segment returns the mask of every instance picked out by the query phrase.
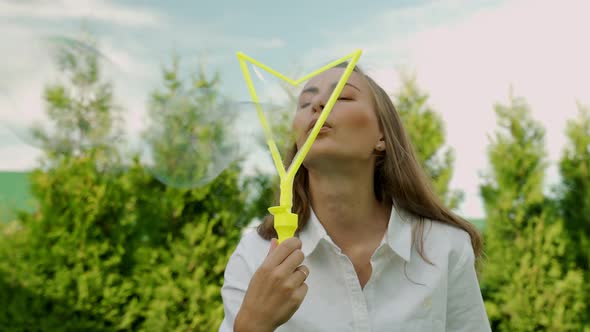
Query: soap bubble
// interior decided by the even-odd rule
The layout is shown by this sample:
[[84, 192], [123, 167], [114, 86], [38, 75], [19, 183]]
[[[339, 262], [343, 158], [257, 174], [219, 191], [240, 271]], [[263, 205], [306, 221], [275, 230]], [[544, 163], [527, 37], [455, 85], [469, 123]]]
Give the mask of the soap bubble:
[[[310, 141], [312, 147], [318, 140], [330, 135], [331, 130], [329, 122], [330, 114], [323, 124], [315, 125], [321, 113], [313, 110], [311, 105], [321, 99], [325, 105], [330, 97], [336, 84], [341, 77], [340, 75], [335, 75], [332, 82], [324, 88], [309, 90], [309, 81], [313, 76], [304, 81], [299, 81], [302, 77], [306, 77], [329, 63], [321, 64], [309, 70], [292, 70], [284, 72], [284, 77], [279, 77], [268, 68], [248, 63], [248, 68], [252, 84], [257, 96], [251, 96], [251, 100], [246, 108], [257, 109], [263, 109], [262, 113], [266, 115], [266, 119], [271, 119], [269, 128], [278, 146], [285, 170], [288, 170], [295, 159], [293, 155], [295, 142], [301, 148], [312, 133], [313, 129], [317, 130], [314, 140]], [[347, 111], [344, 99], [338, 96], [333, 110], [337, 112]], [[247, 113], [258, 113], [249, 110]], [[306, 90], [306, 94], [301, 94]]]
[[[257, 165], [266, 172], [275, 173], [276, 166], [271, 153], [271, 148], [269, 138], [271, 138], [278, 152], [278, 156], [281, 164], [287, 169], [289, 165], [285, 165], [285, 160], [296, 141], [296, 134], [292, 127], [293, 120], [296, 110], [296, 106], [288, 102], [280, 104], [276, 103], [249, 102], [243, 101], [236, 104], [235, 110], [240, 113], [236, 117], [240, 119], [240, 128], [234, 129], [242, 138], [240, 148], [241, 153], [248, 156], [250, 164]], [[266, 122], [268, 131], [265, 131], [262, 121]]]
[[113, 62], [91, 43], [83, 40], [64, 36], [44, 36], [36, 39], [35, 49], [35, 61], [28, 66], [27, 79], [13, 84], [12, 89], [21, 93], [14, 98], [13, 108], [6, 110], [8, 119], [5, 123], [9, 130], [24, 143], [30, 146], [57, 154], [76, 154], [100, 145], [111, 143], [115, 137], [110, 132], [113, 123], [117, 121], [116, 114], [118, 107], [112, 100], [113, 92], [104, 73], [118, 71]]
[[197, 92], [183, 93], [154, 99], [151, 103], [148, 126], [142, 135], [141, 152], [142, 162], [153, 176], [166, 185], [177, 188], [188, 189], [203, 186], [213, 180], [234, 161], [238, 160], [238, 138], [230, 132], [233, 122], [231, 118], [225, 117], [229, 112], [230, 103], [207, 89], [203, 89]]
[[182, 189], [190, 189], [207, 185], [235, 162], [253, 162], [272, 167], [272, 161], [258, 113], [262, 111], [271, 128], [281, 154], [285, 154], [285, 147], [292, 137], [289, 130], [283, 130], [283, 126], [290, 123], [288, 119], [292, 112], [284, 105], [232, 101], [205, 90], [197, 93], [184, 93], [165, 97], [160, 100], [154, 100], [150, 109], [150, 122], [142, 136], [141, 151], [142, 161], [151, 174], [161, 182], [169, 186]]

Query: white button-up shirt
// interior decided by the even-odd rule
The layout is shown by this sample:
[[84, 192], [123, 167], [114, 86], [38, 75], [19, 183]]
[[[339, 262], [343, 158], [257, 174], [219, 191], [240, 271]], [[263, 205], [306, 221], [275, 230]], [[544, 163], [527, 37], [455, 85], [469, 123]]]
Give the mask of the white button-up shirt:
[[[305, 256], [304, 264], [309, 268], [310, 274], [307, 280], [308, 292], [300, 307], [290, 320], [275, 330], [281, 332], [347, 331], [364, 332], [406, 331], [415, 332], [461, 331], [468, 332], [491, 331], [474, 266], [474, 254], [468, 233], [452, 226], [436, 222], [425, 222], [424, 254], [435, 266], [424, 261], [412, 245], [412, 227], [410, 215], [393, 208], [387, 230], [381, 243], [371, 257], [372, 273], [364, 288], [360, 284], [352, 262], [331, 239], [312, 210], [308, 225], [299, 234]], [[233, 331], [233, 324], [252, 276], [267, 256], [270, 243], [253, 231], [244, 235], [230, 258], [226, 268], [222, 293], [225, 315], [219, 331], [224, 332]]]

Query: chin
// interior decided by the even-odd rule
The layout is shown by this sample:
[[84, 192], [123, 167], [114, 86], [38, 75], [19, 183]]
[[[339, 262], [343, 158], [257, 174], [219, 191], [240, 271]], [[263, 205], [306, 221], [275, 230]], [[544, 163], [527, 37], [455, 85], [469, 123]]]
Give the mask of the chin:
[[309, 163], [311, 165], [321, 163], [321, 164], [337, 162], [344, 162], [348, 159], [346, 155], [340, 152], [333, 147], [326, 145], [325, 146], [319, 145], [315, 145], [315, 142], [305, 158], [305, 163]]

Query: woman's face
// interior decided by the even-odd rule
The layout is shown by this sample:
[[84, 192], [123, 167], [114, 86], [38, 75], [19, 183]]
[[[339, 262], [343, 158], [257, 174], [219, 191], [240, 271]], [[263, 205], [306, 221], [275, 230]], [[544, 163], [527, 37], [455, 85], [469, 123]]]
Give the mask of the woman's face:
[[[327, 158], [335, 160], [370, 160], [378, 143], [382, 136], [367, 82], [358, 73], [353, 72], [325, 122], [306, 158], [306, 162]], [[331, 94], [344, 71], [344, 68], [333, 68], [313, 78], [306, 84], [299, 97], [297, 111], [294, 119], [293, 126], [297, 139], [298, 150], [303, 145], [315, 122], [319, 117]]]

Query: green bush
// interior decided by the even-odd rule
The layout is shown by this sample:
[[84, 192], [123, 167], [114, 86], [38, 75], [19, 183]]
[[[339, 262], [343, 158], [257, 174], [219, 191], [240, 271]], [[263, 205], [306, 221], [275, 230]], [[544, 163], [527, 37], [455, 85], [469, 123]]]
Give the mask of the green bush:
[[462, 191], [450, 188], [450, 181], [453, 175], [455, 158], [453, 149], [445, 145], [446, 137], [444, 123], [440, 113], [436, 112], [428, 103], [429, 95], [418, 87], [416, 77], [403, 73], [400, 89], [395, 93], [395, 106], [407, 131], [421, 165], [432, 180], [433, 186], [437, 193], [450, 208], [455, 209], [459, 207], [465, 195]]
[[[54, 82], [46, 87], [44, 99], [48, 113], [58, 128], [52, 136], [39, 127], [33, 133], [45, 151], [41, 166], [30, 176], [31, 192], [39, 207], [33, 212], [22, 212], [16, 221], [2, 227], [0, 245], [0, 329], [10, 331], [211, 331], [217, 329], [223, 317], [223, 307], [220, 293], [225, 265], [240, 238], [241, 230], [254, 218], [263, 213], [261, 202], [267, 198], [269, 182], [264, 176], [242, 179], [239, 159], [208, 184], [182, 189], [165, 184], [156, 179], [155, 173], [136, 157], [125, 163], [115, 146], [119, 109], [114, 100], [112, 85], [101, 80], [96, 54], [79, 54], [80, 49], [73, 48], [60, 53], [60, 67], [68, 82]], [[209, 106], [219, 100], [216, 91], [217, 77], [210, 81], [203, 75], [197, 75], [189, 88], [185, 88], [179, 78], [177, 61], [170, 70], [163, 69], [164, 91], [152, 92], [149, 115], [155, 117], [153, 124], [166, 129], [149, 131], [145, 141], [152, 144], [152, 151], [166, 173], [188, 181], [187, 174], [199, 178], [209, 166], [212, 155], [193, 151], [178, 150], [178, 146], [193, 148], [193, 136], [205, 143], [223, 140], [225, 132], [221, 122], [203, 126], [200, 122]], [[179, 93], [186, 97], [181, 108], [163, 108], [171, 113], [162, 115], [158, 106], [165, 105]], [[194, 158], [182, 169], [175, 164], [180, 152]], [[182, 129], [198, 129], [188, 137]], [[258, 199], [248, 196], [252, 191], [259, 192]], [[206, 86], [208, 94], [201, 94], [198, 88]]]
[[496, 111], [500, 127], [488, 149], [491, 167], [481, 188], [487, 214], [485, 237], [486, 261], [484, 265], [481, 284], [487, 310], [494, 331], [520, 332], [531, 331], [582, 331], [587, 309], [585, 301], [583, 272], [573, 264], [574, 257], [568, 252], [571, 241], [564, 229], [564, 224], [557, 210], [557, 204], [543, 194], [544, 173], [546, 166], [543, 128], [531, 118], [528, 106], [523, 99], [511, 96], [509, 105], [496, 105]]
[[225, 263], [238, 242], [242, 227], [250, 220], [243, 188], [239, 184], [237, 167], [226, 171], [207, 187], [186, 191], [171, 189], [158, 182], [137, 163], [122, 173], [99, 174], [95, 169], [95, 161], [91, 158], [65, 159], [62, 164], [46, 173], [38, 171], [32, 175], [32, 192], [39, 198], [40, 208], [35, 214], [21, 214], [22, 226], [3, 236], [0, 254], [0, 308], [0, 325], [16, 331], [73, 331], [82, 330], [105, 331], [210, 331], [217, 328], [224, 316], [220, 293]]

